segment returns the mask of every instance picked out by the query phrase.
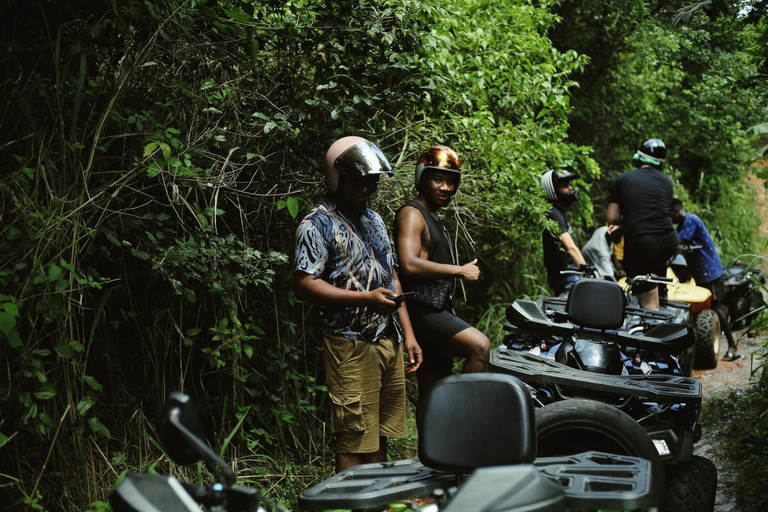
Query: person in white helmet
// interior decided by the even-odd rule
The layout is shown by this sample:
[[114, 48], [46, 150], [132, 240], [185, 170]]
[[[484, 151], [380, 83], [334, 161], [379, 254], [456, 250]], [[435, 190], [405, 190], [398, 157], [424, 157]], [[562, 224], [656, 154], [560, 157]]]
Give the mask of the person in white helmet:
[[553, 205], [546, 215], [550, 219], [556, 221], [558, 229], [556, 234], [545, 228], [542, 233], [542, 241], [544, 261], [548, 283], [554, 294], [559, 295], [565, 292], [568, 286], [579, 279], [578, 275], [560, 273], [564, 270], [576, 269], [585, 264], [585, 260], [578, 246], [571, 236], [569, 220], [567, 216], [567, 210], [573, 203], [579, 199], [579, 191], [570, 183], [579, 176], [566, 170], [549, 170], [541, 176], [540, 183], [546, 195], [546, 199]]
[[395, 261], [385, 226], [380, 216], [368, 207], [368, 200], [377, 188], [381, 174], [393, 174], [389, 162], [376, 145], [361, 137], [344, 137], [335, 142], [326, 153], [325, 166], [328, 195], [302, 221], [296, 231], [294, 281], [297, 297], [318, 304], [328, 393], [331, 400], [331, 426], [336, 438], [336, 472], [364, 463], [387, 461], [387, 438], [404, 436], [406, 394], [402, 346], [406, 349], [410, 372], [417, 370], [421, 363], [421, 350], [414, 336], [406, 308], [401, 302], [393, 300], [402, 290], [394, 268]]
[[430, 388], [440, 379], [452, 374], [454, 357], [465, 358], [462, 373], [484, 372], [489, 360], [490, 342], [484, 334], [456, 315], [453, 306], [453, 293], [457, 277], [470, 284], [479, 280], [481, 274], [476, 259], [463, 265], [457, 263], [450, 237], [438, 217], [439, 209], [448, 205], [458, 189], [461, 172], [459, 158], [452, 148], [437, 145], [429, 147], [416, 159], [415, 182], [418, 193], [417, 198], [407, 201], [397, 212], [394, 227], [394, 239], [404, 291], [415, 293], [406, 303], [416, 337], [425, 354], [425, 362], [416, 374], [418, 381], [417, 419], [419, 419], [423, 400]]

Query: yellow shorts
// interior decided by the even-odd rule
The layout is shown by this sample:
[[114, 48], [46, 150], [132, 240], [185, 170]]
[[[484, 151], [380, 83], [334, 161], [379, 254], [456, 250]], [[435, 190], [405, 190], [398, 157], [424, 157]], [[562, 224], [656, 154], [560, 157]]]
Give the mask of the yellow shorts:
[[327, 387], [331, 401], [331, 430], [336, 433], [337, 453], [373, 453], [379, 450], [379, 437], [400, 437], [404, 436], [405, 412], [405, 381], [401, 345], [393, 338], [384, 338], [376, 343], [333, 336], [324, 337], [324, 360]]

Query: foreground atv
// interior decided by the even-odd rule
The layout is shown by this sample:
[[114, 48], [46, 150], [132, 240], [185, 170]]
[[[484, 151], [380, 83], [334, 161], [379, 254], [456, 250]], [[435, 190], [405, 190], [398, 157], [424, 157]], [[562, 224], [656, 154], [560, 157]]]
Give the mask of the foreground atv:
[[537, 407], [538, 448], [541, 455], [564, 455], [590, 448], [649, 459], [654, 469], [654, 484], [659, 491], [662, 510], [704, 512], [713, 510], [717, 477], [715, 467], [708, 459], [693, 455], [693, 445], [700, 437], [701, 385], [697, 380], [684, 377], [675, 371], [633, 372], [620, 355], [629, 348], [659, 354], [671, 354], [683, 350], [693, 343], [689, 325], [661, 323], [642, 332], [621, 331], [626, 310], [622, 291], [614, 282], [586, 279], [573, 284], [564, 311], [549, 317], [533, 301], [517, 301], [507, 310], [507, 318], [521, 337], [546, 339], [571, 347], [560, 352], [565, 363], [556, 361], [559, 357], [545, 350], [544, 356], [521, 350], [514, 338], [491, 352], [489, 370], [514, 375], [529, 385]]
[[[390, 503], [435, 494], [437, 501], [423, 509], [414, 504], [407, 509], [435, 512], [557, 512], [568, 510], [647, 510], [651, 505], [650, 463], [644, 459], [593, 452], [568, 457], [536, 458], [534, 413], [530, 395], [521, 381], [505, 375], [473, 374], [445, 378], [432, 388], [426, 400], [422, 434], [419, 438], [419, 458], [353, 467], [305, 491], [298, 499], [303, 510], [349, 509], [375, 511], [394, 510]], [[163, 417], [160, 433], [165, 452], [178, 464], [192, 464], [204, 460], [216, 481], [211, 485], [181, 481], [169, 476], [143, 473], [127, 473], [110, 496], [111, 509], [116, 512], [264, 512], [268, 511], [289, 512], [285, 507], [267, 498], [262, 490], [246, 481], [237, 484], [235, 472], [207, 445], [202, 436], [202, 424], [189, 397], [173, 392]], [[485, 435], [489, 428], [505, 433], [499, 439]]]

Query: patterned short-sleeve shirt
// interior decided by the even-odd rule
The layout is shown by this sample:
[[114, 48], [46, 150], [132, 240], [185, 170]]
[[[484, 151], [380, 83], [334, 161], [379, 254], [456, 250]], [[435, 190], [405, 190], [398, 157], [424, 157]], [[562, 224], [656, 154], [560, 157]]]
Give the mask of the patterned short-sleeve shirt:
[[[369, 209], [364, 210], [359, 219], [353, 219], [344, 215], [334, 202], [326, 200], [317, 204], [298, 226], [295, 241], [295, 270], [316, 276], [338, 288], [361, 291], [371, 291], [383, 286], [395, 292], [394, 275], [394, 256], [384, 222], [378, 214]], [[399, 335], [399, 326], [395, 315], [381, 315], [367, 308], [355, 307], [337, 308], [319, 305], [321, 328], [327, 334], [376, 342], [394, 322]]]

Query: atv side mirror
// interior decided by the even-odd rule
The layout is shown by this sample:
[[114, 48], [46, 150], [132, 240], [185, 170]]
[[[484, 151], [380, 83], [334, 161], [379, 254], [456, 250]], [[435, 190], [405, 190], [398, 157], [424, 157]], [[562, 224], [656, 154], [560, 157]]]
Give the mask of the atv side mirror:
[[[231, 487], [235, 482], [235, 475], [233, 471], [203, 440], [201, 421], [196, 409], [189, 396], [175, 392], [170, 395], [161, 419], [160, 432], [161, 443], [168, 454], [174, 462], [180, 465], [187, 465], [203, 459], [209, 466], [211, 470], [219, 474], [227, 485]], [[220, 473], [215, 470], [219, 469]]]
[[185, 465], [194, 463], [202, 459], [202, 455], [193, 443], [188, 440], [191, 436], [200, 441], [203, 437], [202, 423], [196, 409], [189, 396], [178, 393], [171, 393], [164, 409], [160, 426], [160, 439], [162, 445], [170, 457], [176, 464]]

